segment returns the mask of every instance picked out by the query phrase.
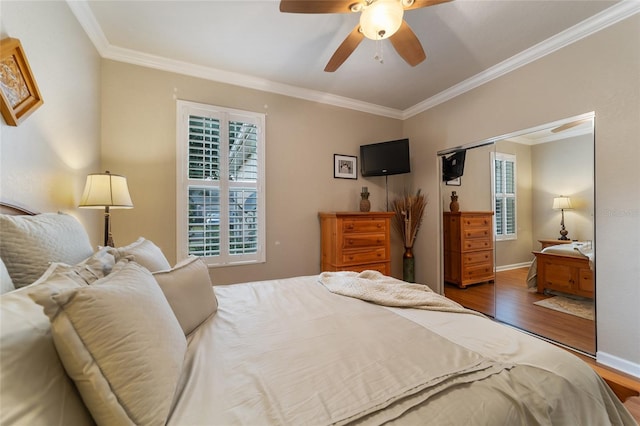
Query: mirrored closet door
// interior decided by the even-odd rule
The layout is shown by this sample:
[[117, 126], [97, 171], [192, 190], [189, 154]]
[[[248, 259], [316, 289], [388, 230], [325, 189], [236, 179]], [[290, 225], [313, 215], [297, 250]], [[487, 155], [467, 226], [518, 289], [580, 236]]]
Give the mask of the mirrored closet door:
[[[443, 278], [445, 295], [472, 309], [482, 312], [499, 320], [590, 354], [596, 354], [595, 321], [594, 166], [594, 114], [589, 113], [471, 145], [441, 152], [443, 177], [440, 187], [443, 233]], [[456, 156], [463, 159], [463, 173], [457, 178], [455, 164]], [[492, 269], [487, 271], [486, 262], [492, 262]], [[491, 217], [490, 230], [487, 226], [487, 217]], [[487, 243], [486, 232], [492, 236]]]

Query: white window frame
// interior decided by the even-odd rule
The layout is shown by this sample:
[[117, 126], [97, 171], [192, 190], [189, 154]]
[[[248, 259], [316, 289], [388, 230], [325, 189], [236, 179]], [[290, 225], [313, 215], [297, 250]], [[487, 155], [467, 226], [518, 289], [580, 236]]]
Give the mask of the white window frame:
[[[177, 246], [178, 261], [189, 257], [189, 214], [188, 187], [193, 186], [205, 187], [207, 186], [218, 187], [220, 191], [220, 255], [203, 257], [208, 266], [213, 267], [260, 263], [264, 263], [266, 258], [265, 230], [266, 226], [265, 187], [265, 114], [239, 110], [181, 100], [177, 100], [177, 134], [176, 138], [177, 154], [176, 214]], [[246, 254], [229, 254], [229, 189], [239, 185], [245, 187], [248, 182], [236, 182], [229, 180], [228, 169], [228, 121], [239, 121], [257, 125], [257, 181], [255, 187], [257, 194], [256, 220], [257, 224], [257, 252]], [[189, 146], [189, 115], [219, 119], [221, 124], [220, 180], [215, 182], [201, 179], [189, 179], [188, 170]]]
[[[492, 205], [494, 209], [494, 234], [496, 241], [517, 240], [517, 229], [518, 225], [517, 210], [517, 168], [516, 155], [497, 152], [491, 152], [491, 181]], [[506, 189], [506, 174], [504, 170], [505, 161], [509, 161], [513, 163], [513, 183], [514, 193], [509, 193], [503, 192], [498, 194], [496, 191], [496, 161], [500, 161], [503, 169], [502, 176], [503, 177], [502, 188]], [[498, 226], [499, 220], [505, 233], [507, 228], [507, 199], [513, 199], [514, 203], [514, 215], [515, 225], [513, 233], [506, 233], [498, 234]], [[497, 199], [504, 199], [504, 204], [503, 214], [499, 217], [498, 213], [495, 208]]]

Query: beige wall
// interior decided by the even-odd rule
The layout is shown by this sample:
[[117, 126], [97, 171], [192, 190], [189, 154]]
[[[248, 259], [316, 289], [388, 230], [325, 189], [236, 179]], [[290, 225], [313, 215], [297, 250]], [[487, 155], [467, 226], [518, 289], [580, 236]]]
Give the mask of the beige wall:
[[569, 196], [574, 209], [565, 211], [565, 229], [570, 232], [567, 236], [571, 239], [577, 239], [582, 241], [593, 240], [594, 196], [593, 180], [594, 176], [593, 169], [594, 160], [593, 139], [590, 135], [586, 135], [543, 144], [532, 147], [534, 186], [534, 227], [536, 240], [542, 238], [550, 239], [559, 238], [561, 212], [552, 210], [553, 198], [562, 195]]
[[[640, 249], [640, 168], [637, 163], [640, 158], [640, 47], [640, 16], [636, 15], [467, 93], [413, 117], [405, 121], [404, 135], [412, 140], [414, 161], [436, 164], [436, 151], [513, 132], [560, 119], [592, 111], [596, 113], [595, 172], [596, 190], [597, 311], [598, 359], [640, 376], [640, 264], [637, 260]], [[440, 279], [439, 216], [435, 205], [428, 206], [424, 225], [415, 247], [416, 265], [434, 265], [430, 268], [417, 268], [417, 281], [437, 285]], [[433, 195], [438, 189], [437, 167], [426, 167], [413, 175], [414, 183]]]
[[125, 244], [141, 236], [151, 239], [162, 248], [172, 263], [176, 261], [176, 202], [175, 198], [176, 164], [176, 98], [244, 110], [266, 113], [266, 152], [267, 262], [258, 265], [211, 268], [212, 281], [221, 284], [320, 273], [320, 264], [318, 211], [358, 210], [361, 186], [368, 186], [373, 210], [383, 210], [385, 206], [384, 178], [349, 180], [333, 178], [333, 154], [358, 155], [361, 144], [398, 138], [402, 132], [401, 121], [277, 95], [112, 61], [104, 60], [102, 68], [103, 104], [102, 158], [104, 167], [127, 176], [134, 205], [133, 210], [121, 210], [113, 212], [113, 227], [116, 244]]
[[87, 173], [99, 171], [100, 153], [100, 57], [65, 2], [20, 2], [2, 0], [0, 36], [16, 38], [21, 41], [45, 103], [17, 127], [9, 126], [1, 118], [0, 151], [0, 198], [24, 205], [41, 212], [61, 210], [78, 217], [86, 226], [95, 245], [101, 242], [101, 213], [94, 210], [82, 210], [77, 208]]

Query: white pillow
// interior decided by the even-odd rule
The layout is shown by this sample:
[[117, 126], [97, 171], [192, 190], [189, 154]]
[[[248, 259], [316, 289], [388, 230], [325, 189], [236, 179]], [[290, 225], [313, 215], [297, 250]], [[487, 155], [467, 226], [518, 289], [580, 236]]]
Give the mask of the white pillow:
[[33, 297], [44, 309], [51, 321], [54, 342], [67, 372], [75, 382], [86, 405], [98, 424], [113, 425], [117, 424], [160, 425], [166, 422], [181, 371], [186, 349], [186, 339], [164, 295], [149, 271], [134, 262], [128, 262], [121, 268], [115, 268], [109, 275], [90, 286], [59, 292], [39, 292]]
[[151, 241], [140, 236], [136, 241], [126, 246], [115, 248], [111, 248], [111, 253], [115, 255], [116, 262], [125, 257], [133, 256], [133, 260], [146, 268], [150, 271], [153, 272], [171, 269], [171, 266], [160, 248]]
[[76, 288], [82, 285], [66, 265], [52, 264], [39, 280], [31, 285], [0, 296], [0, 425], [37, 425], [48, 426], [52, 424], [67, 425], [84, 425], [94, 423], [72, 380], [68, 377], [56, 351], [51, 334], [50, 321], [44, 313], [42, 307], [33, 302], [29, 296], [35, 289], [43, 288], [49, 291]]
[[0, 258], [0, 295], [16, 289], [3, 261]]
[[4, 262], [16, 288], [22, 287], [30, 284], [37, 280], [47, 269], [51, 262], [60, 262], [73, 265], [90, 256], [93, 252], [88, 236], [82, 225], [72, 216], [61, 213], [44, 213], [32, 216], [12, 215], [0, 214], [0, 256]]
[[169, 303], [186, 336], [193, 331], [208, 318], [216, 312], [218, 304], [211, 282], [207, 266], [200, 258], [192, 256], [177, 264], [172, 270], [152, 273]]
[[80, 276], [85, 283], [90, 284], [108, 275], [112, 270], [116, 264], [114, 255], [108, 247], [102, 247], [95, 253], [88, 258], [73, 267], [73, 271]]

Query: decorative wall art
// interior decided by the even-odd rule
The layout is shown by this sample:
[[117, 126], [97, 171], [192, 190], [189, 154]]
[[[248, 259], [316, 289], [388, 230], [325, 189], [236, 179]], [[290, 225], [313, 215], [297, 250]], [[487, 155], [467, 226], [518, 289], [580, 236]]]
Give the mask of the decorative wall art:
[[353, 179], [357, 179], [357, 157], [337, 154], [334, 154], [334, 178]]
[[20, 41], [12, 38], [6, 38], [0, 41], [0, 107], [2, 115], [8, 125], [17, 126], [30, 114], [43, 104], [43, 101]]

